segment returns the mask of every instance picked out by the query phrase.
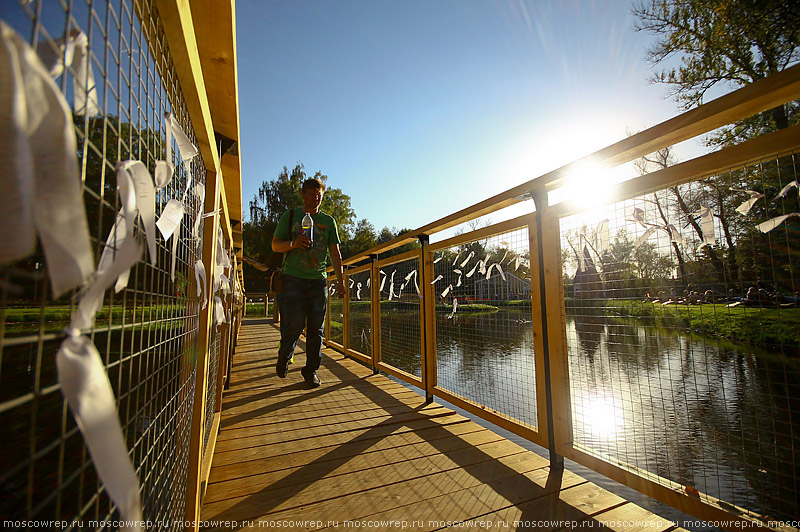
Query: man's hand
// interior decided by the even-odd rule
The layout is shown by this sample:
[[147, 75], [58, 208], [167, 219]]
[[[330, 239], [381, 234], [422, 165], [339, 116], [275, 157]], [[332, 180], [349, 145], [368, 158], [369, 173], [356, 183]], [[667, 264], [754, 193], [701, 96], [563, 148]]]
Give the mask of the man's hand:
[[310, 239], [306, 235], [300, 234], [294, 239], [292, 246], [293, 249], [307, 249], [311, 248], [312, 244]]
[[343, 280], [341, 280], [337, 279], [337, 280], [334, 286], [335, 286], [337, 292], [340, 298], [344, 298], [346, 293], [344, 284]]

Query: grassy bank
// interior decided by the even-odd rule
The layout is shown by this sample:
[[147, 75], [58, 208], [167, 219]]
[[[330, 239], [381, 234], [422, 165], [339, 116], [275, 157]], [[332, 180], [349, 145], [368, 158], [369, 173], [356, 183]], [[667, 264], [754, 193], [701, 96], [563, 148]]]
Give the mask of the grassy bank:
[[[463, 303], [459, 302], [457, 309], [458, 313], [474, 313], [495, 312], [499, 310], [498, 306], [487, 304], [479, 304]], [[383, 301], [381, 304], [381, 311], [394, 310], [407, 310], [418, 311], [420, 307], [419, 303], [415, 302], [399, 301]], [[368, 301], [350, 301], [350, 311], [356, 313], [360, 312], [364, 313], [367, 312], [370, 304]], [[448, 312], [452, 312], [452, 303], [446, 304], [436, 304], [436, 311]]]
[[663, 305], [633, 300], [602, 300], [601, 307], [608, 313], [620, 316], [647, 320], [658, 326], [687, 329], [702, 334], [720, 337], [743, 343], [767, 347], [786, 346], [797, 350], [800, 346], [800, 309], [794, 308], [777, 309], [744, 307], [728, 307], [724, 304], [680, 305]]
[[250, 317], [259, 316], [264, 316], [265, 309], [264, 308], [264, 303], [246, 303], [246, 316]]

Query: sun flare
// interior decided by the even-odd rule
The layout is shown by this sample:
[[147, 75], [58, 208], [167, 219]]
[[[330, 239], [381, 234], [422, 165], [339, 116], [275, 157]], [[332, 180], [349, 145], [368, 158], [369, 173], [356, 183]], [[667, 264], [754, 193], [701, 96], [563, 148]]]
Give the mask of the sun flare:
[[563, 201], [573, 201], [582, 207], [589, 208], [601, 204], [609, 198], [611, 186], [616, 182], [613, 173], [609, 168], [599, 165], [584, 162], [578, 164], [577, 168], [566, 179], [564, 186], [550, 193], [550, 204], [559, 203]]

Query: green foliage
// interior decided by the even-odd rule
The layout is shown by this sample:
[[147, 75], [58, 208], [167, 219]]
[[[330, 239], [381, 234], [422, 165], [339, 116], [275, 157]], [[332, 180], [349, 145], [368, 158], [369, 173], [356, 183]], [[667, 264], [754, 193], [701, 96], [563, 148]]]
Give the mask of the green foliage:
[[264, 302], [261, 303], [246, 303], [245, 315], [248, 317], [259, 316], [265, 316]]
[[374, 225], [366, 219], [362, 218], [356, 225], [352, 238], [343, 242], [340, 247], [343, 258], [348, 258], [362, 252], [369, 250], [377, 245], [377, 242]]
[[[645, 57], [654, 65], [661, 64], [671, 57], [681, 58], [680, 66], [663, 68], [652, 79], [670, 86], [672, 96], [686, 109], [701, 105], [706, 94], [713, 86], [724, 85], [738, 88], [783, 70], [800, 59], [800, 12], [795, 2], [780, 0], [650, 0], [636, 5], [632, 11], [638, 19], [636, 29], [655, 33], [659, 37]], [[793, 102], [724, 128], [708, 139], [711, 146], [737, 143], [765, 132], [784, 128], [798, 122], [798, 102]]]
[[679, 305], [664, 305], [647, 302], [627, 300], [603, 300], [602, 304], [608, 310], [620, 316], [652, 320], [656, 325], [691, 330], [705, 335], [723, 337], [731, 340], [754, 345], [769, 347], [782, 346], [797, 349], [800, 345], [800, 309], [792, 308], [772, 309], [768, 308], [728, 307], [723, 304]]
[[[7, 307], [4, 312], [7, 333], [16, 334], [38, 332], [40, 323], [43, 323], [43, 331], [49, 333], [56, 333], [61, 331], [68, 325], [71, 315], [71, 307], [64, 305], [50, 305], [42, 309], [30, 306], [20, 307]], [[144, 306], [128, 307], [116, 306], [111, 310], [107, 305], [97, 312], [96, 317], [97, 321], [96, 326], [100, 328], [109, 323], [113, 325], [128, 324], [127, 327], [143, 327], [142, 323], [165, 316], [177, 317], [186, 315], [186, 307], [182, 305], [146, 305]], [[176, 324], [182, 326], [178, 320], [169, 320], [145, 325], [160, 328], [175, 328]]]

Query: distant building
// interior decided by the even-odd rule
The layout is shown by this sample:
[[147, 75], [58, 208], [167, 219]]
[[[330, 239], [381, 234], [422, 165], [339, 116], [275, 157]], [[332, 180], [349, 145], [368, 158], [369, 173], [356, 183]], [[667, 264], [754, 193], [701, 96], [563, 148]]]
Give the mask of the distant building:
[[583, 269], [580, 264], [573, 279], [574, 287], [574, 297], [587, 299], [603, 297], [603, 282], [591, 257], [587, 249], [584, 247]]

